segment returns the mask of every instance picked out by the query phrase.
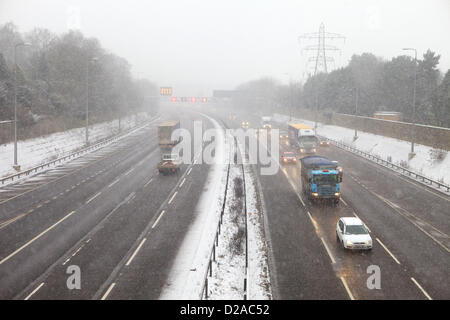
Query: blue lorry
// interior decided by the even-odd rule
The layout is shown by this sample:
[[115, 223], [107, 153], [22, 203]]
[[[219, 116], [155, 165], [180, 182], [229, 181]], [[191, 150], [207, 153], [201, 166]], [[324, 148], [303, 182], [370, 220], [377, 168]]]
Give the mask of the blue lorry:
[[301, 165], [301, 173], [302, 189], [305, 196], [310, 200], [315, 202], [321, 200], [325, 200], [330, 201], [335, 204], [338, 204], [341, 196], [342, 169], [336, 161], [331, 161], [325, 157], [319, 156], [308, 156], [300, 159]]

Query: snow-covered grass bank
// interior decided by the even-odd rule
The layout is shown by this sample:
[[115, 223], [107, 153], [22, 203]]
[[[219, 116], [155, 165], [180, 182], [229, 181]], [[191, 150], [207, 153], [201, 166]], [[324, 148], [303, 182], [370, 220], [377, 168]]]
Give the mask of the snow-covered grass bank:
[[213, 274], [209, 279], [209, 290], [208, 299], [215, 300], [242, 300], [246, 293], [244, 289], [244, 281], [246, 273], [246, 229], [244, 197], [244, 183], [241, 165], [230, 165], [228, 185], [228, 189], [220, 235], [218, 241], [219, 245], [216, 248], [216, 261], [212, 264]]
[[268, 246], [265, 238], [264, 225], [264, 216], [262, 201], [257, 185], [256, 178], [250, 164], [244, 164], [244, 169], [246, 192], [247, 221], [248, 239], [248, 300], [261, 300], [272, 299], [272, 295], [268, 263]]
[[[60, 132], [37, 138], [18, 141], [18, 163], [21, 167], [21, 170], [25, 170], [71, 153], [84, 147], [85, 143], [85, 128], [77, 128], [66, 131]], [[89, 127], [89, 139], [91, 144], [95, 144], [96, 142], [119, 133], [118, 120], [95, 124]], [[0, 177], [7, 176], [16, 173], [12, 166], [14, 162], [14, 143], [0, 145]], [[136, 116], [132, 115], [121, 119], [121, 129], [126, 130], [148, 119], [147, 113], [141, 113]]]
[[[404, 166], [411, 170], [438, 181], [448, 184], [450, 184], [450, 156], [448, 156], [448, 152], [444, 152], [442, 160], [436, 160], [436, 151], [431, 147], [419, 144], [415, 144], [415, 151], [416, 155], [410, 160], [408, 160], [408, 155], [411, 149], [410, 142], [360, 131], [358, 131], [358, 139], [353, 140], [355, 130], [337, 126], [318, 123], [317, 134], [328, 138], [333, 139], [386, 160], [390, 158], [392, 163]], [[289, 122], [289, 116], [277, 114], [273, 114], [273, 121], [281, 123], [285, 123]], [[292, 118], [291, 122], [300, 122], [314, 126], [314, 122], [308, 120]]]

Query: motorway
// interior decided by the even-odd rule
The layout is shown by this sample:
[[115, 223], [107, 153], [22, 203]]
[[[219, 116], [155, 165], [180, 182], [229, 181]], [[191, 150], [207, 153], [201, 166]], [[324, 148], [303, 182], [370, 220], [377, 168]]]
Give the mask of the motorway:
[[[181, 127], [193, 132], [193, 119], [203, 119], [204, 129], [213, 127], [211, 121], [195, 112], [173, 108], [166, 110], [163, 117], [107, 146], [3, 189], [7, 196], [0, 199], [0, 299], [157, 299], [160, 295], [182, 242], [196, 216], [195, 209], [203, 190], [209, 169], [207, 164], [184, 164], [178, 175], [160, 176], [155, 168], [160, 156], [155, 125], [161, 120], [181, 119]], [[450, 222], [448, 218], [450, 198], [369, 161], [333, 146], [319, 148], [318, 153], [338, 162], [344, 167], [341, 202], [337, 206], [312, 204], [303, 198], [300, 180], [300, 163], [282, 165], [275, 175], [262, 175], [258, 164], [254, 166], [263, 202], [266, 236], [269, 247], [269, 266], [274, 299], [450, 299], [450, 258]], [[344, 216], [358, 216], [368, 227], [375, 244], [372, 252], [346, 252], [336, 240], [335, 231], [337, 219]], [[231, 128], [238, 128], [241, 120], [250, 120], [251, 127], [258, 127], [260, 119], [255, 115], [238, 114], [236, 121], [228, 120], [229, 111], [222, 111], [208, 105], [197, 109], [225, 122]], [[79, 266], [81, 274], [81, 290], [68, 290], [69, 266]], [[379, 266], [381, 274], [381, 289], [368, 289], [368, 266]], [[290, 149], [289, 144], [281, 144], [281, 151]]]
[[[300, 176], [300, 163], [282, 164], [276, 175], [265, 176], [260, 174], [260, 166], [256, 165], [266, 210], [266, 236], [271, 248], [270, 264], [272, 288], [276, 299], [450, 299], [450, 257], [450, 221], [449, 216], [450, 198], [358, 156], [332, 146], [319, 148], [317, 154], [339, 161], [344, 169], [341, 200], [338, 206], [311, 203], [303, 197]], [[346, 216], [357, 216], [369, 227], [375, 248], [369, 252], [362, 251], [348, 252], [336, 240], [336, 224], [339, 218]], [[368, 278], [373, 273], [368, 273], [368, 266], [379, 266], [381, 276], [381, 289], [369, 289], [367, 285]], [[261, 120], [255, 115], [238, 114], [237, 120], [228, 122], [231, 128], [239, 128], [241, 121], [250, 121], [250, 127], [258, 128]], [[292, 149], [288, 142], [281, 141], [280, 152]], [[222, 113], [223, 119], [227, 118], [227, 114]], [[288, 126], [281, 126], [285, 131]]]
[[[208, 171], [208, 164], [190, 165], [184, 163], [179, 174], [164, 176], [158, 174], [156, 165], [160, 159], [156, 130], [157, 120], [144, 128], [106, 147], [27, 180], [22, 187], [16, 187], [17, 195], [9, 200], [0, 203], [0, 299], [101, 299], [110, 296], [116, 298], [157, 299], [179, 247], [192, 219], [196, 203], [201, 193], [192, 190], [202, 190]], [[70, 275], [66, 272], [71, 265], [79, 266], [81, 274], [81, 290], [69, 290], [66, 283]], [[168, 113], [163, 117], [181, 119], [181, 127], [193, 132], [192, 120], [200, 118], [186, 113]], [[32, 181], [41, 181], [36, 188], [29, 188]], [[212, 126], [208, 119], [204, 119], [205, 128]]]

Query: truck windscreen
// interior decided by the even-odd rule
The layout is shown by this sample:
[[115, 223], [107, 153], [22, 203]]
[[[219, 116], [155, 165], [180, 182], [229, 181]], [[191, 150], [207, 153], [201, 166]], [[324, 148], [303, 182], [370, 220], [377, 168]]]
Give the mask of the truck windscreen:
[[308, 143], [316, 143], [317, 141], [315, 136], [300, 136], [299, 139], [299, 141], [301, 141], [305, 143], [305, 142]]
[[314, 183], [319, 185], [330, 184], [334, 184], [339, 182], [338, 175], [332, 174], [325, 174], [323, 175], [314, 175], [313, 177], [313, 181]]

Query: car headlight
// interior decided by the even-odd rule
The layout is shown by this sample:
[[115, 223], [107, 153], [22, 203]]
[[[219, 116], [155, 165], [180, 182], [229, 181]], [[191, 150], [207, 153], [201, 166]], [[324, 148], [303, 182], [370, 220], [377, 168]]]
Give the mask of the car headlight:
[[316, 152], [316, 149], [314, 147], [313, 152]]
[[316, 197], [318, 196], [318, 193], [317, 192], [313, 192], [312, 195]]
[[300, 149], [300, 152], [304, 152], [304, 149]]
[[340, 195], [340, 192], [336, 192], [334, 195], [337, 197], [341, 196]]
[[347, 239], [346, 244], [350, 246], [353, 245], [353, 242], [349, 240], [348, 241]]
[[368, 240], [364, 243], [367, 245], [372, 245], [372, 240]]

